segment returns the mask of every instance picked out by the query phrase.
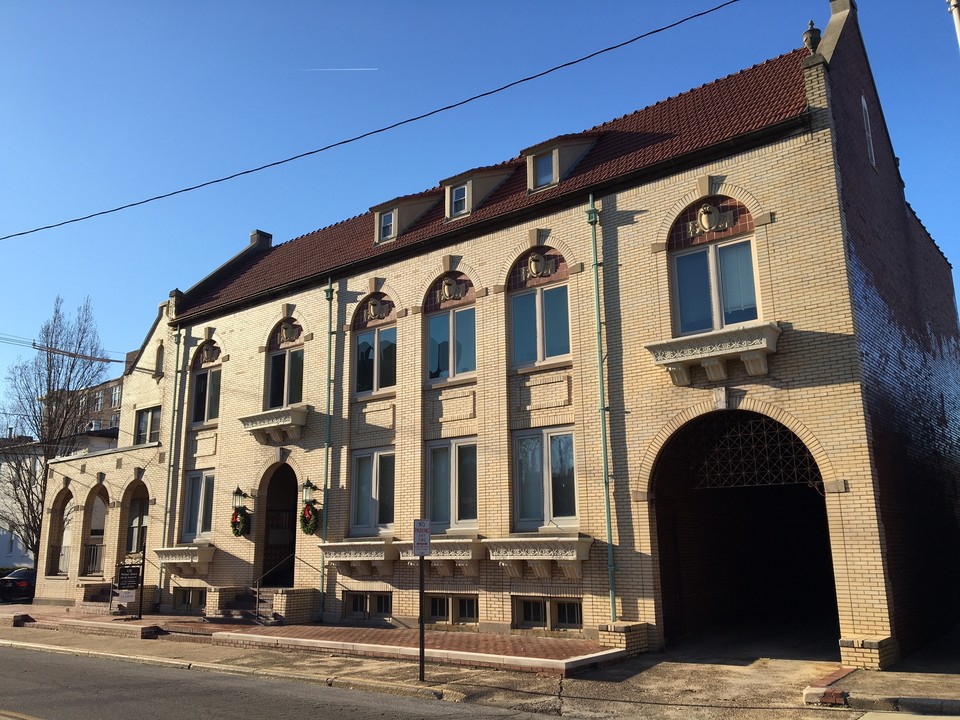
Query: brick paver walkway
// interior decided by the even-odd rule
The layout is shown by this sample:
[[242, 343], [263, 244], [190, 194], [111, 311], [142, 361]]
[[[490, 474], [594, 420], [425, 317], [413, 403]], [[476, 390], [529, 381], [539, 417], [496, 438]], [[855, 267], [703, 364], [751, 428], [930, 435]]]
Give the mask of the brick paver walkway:
[[[419, 633], [418, 629], [361, 627], [332, 625], [296, 625], [274, 626], [239, 625], [218, 622], [207, 623], [198, 618], [163, 615], [146, 615], [140, 620], [65, 612], [59, 609], [34, 606], [21, 606], [15, 611], [29, 614], [35, 621], [55, 623], [64, 620], [104, 623], [114, 622], [127, 624], [154, 625], [171, 630], [206, 635], [218, 632], [244, 633], [264, 637], [290, 638], [367, 645], [415, 648], [419, 646]], [[499, 656], [563, 660], [599, 653], [611, 649], [592, 641], [579, 639], [568, 639], [515, 635], [502, 635], [457, 631], [425, 631], [425, 648], [433, 650], [465, 652]], [[13, 611], [15, 606], [4, 606], [4, 612]]]

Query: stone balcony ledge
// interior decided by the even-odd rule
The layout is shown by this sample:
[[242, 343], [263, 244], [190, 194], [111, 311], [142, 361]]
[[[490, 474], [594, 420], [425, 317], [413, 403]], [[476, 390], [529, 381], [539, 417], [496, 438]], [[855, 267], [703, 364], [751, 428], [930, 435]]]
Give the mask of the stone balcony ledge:
[[245, 430], [251, 433], [261, 445], [278, 444], [299, 440], [301, 436], [301, 431], [306, 422], [309, 409], [306, 404], [297, 404], [281, 408], [273, 409], [252, 415], [239, 418]]
[[561, 536], [516, 537], [497, 539], [485, 539], [481, 541], [488, 551], [491, 560], [498, 563], [511, 578], [522, 578], [524, 563], [530, 568], [538, 579], [550, 579], [552, 575], [552, 564], [556, 564], [568, 579], [580, 579], [582, 561], [588, 558], [590, 548], [594, 541], [592, 537], [571, 535]]
[[154, 551], [161, 565], [165, 566], [173, 574], [183, 577], [205, 577], [209, 570], [209, 566], [215, 553], [215, 546], [208, 544], [185, 545], [166, 548], [159, 548]]
[[392, 575], [394, 562], [399, 556], [399, 548], [389, 539], [358, 539], [332, 543], [321, 543], [317, 546], [324, 551], [324, 561], [335, 565], [338, 572], [351, 576], [371, 576], [375, 571], [378, 576], [386, 577]]
[[[424, 557], [441, 577], [451, 577], [455, 567], [459, 567], [465, 576], [472, 577], [479, 577], [479, 560], [483, 558], [485, 551], [481, 541], [475, 538], [463, 537], [431, 537], [430, 546], [430, 555]], [[400, 559], [414, 565], [419, 561], [419, 557], [413, 555], [413, 542], [400, 542], [395, 544], [399, 552]]]
[[777, 322], [759, 323], [755, 322], [722, 329], [717, 331], [653, 342], [644, 346], [652, 354], [655, 363], [668, 371], [674, 384], [678, 386], [691, 385], [690, 368], [697, 365], [703, 366], [710, 381], [721, 381], [727, 378], [726, 361], [739, 358], [744, 364], [748, 375], [757, 376], [768, 374], [767, 355], [776, 352], [781, 330]]

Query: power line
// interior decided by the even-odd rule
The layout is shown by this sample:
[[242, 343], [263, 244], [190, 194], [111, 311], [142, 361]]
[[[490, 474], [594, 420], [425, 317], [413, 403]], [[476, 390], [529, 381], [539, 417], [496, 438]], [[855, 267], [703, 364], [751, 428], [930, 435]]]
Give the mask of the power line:
[[741, 0], [728, 0], [712, 8], [687, 16], [674, 22], [644, 33], [626, 41], [607, 47], [584, 56], [465, 99], [367, 132], [280, 160], [180, 189], [91, 214], [2, 236], [0, 241], [48, 230], [118, 212], [242, 177], [317, 154], [404, 126], [502, 92], [522, 84], [538, 79], [555, 72], [622, 48], [641, 40], [674, 28], [691, 21], [718, 11]]

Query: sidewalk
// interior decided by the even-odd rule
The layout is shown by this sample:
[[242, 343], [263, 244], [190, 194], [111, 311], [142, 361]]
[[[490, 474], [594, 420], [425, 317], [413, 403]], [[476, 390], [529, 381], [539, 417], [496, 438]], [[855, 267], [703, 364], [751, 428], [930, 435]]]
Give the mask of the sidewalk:
[[[450, 632], [428, 632], [428, 659], [424, 684], [417, 681], [416, 631], [328, 626], [230, 627], [211, 625], [223, 642], [212, 642], [209, 624], [165, 616], [146, 617], [141, 622], [72, 614], [49, 608], [4, 605], [0, 607], [0, 646], [88, 655], [202, 671], [226, 672], [437, 699], [481, 703], [527, 711], [583, 717], [704, 718], [762, 716], [766, 719], [824, 718], [831, 708], [804, 704], [804, 696], [830, 691], [844, 717], [859, 718], [864, 710], [883, 710], [960, 715], [960, 632], [956, 632], [888, 672], [841, 669], [838, 663], [813, 659], [823, 654], [794, 648], [778, 657], [769, 657], [769, 647], [741, 645], [731, 657], [729, 636], [712, 649], [709, 642], [667, 653], [652, 653], [596, 669], [592, 661], [571, 675], [543, 663], [564, 663], [600, 646], [585, 641], [510, 637]], [[187, 632], [164, 635], [158, 640], [137, 640], [141, 628], [165, 624], [182, 626]], [[22, 628], [8, 627], [13, 612], [24, 612], [41, 621]], [[505, 656], [526, 660], [525, 672], [516, 671], [501, 659]], [[100, 634], [103, 625], [125, 627], [125, 637]], [[463, 654], [487, 656], [489, 664]]]

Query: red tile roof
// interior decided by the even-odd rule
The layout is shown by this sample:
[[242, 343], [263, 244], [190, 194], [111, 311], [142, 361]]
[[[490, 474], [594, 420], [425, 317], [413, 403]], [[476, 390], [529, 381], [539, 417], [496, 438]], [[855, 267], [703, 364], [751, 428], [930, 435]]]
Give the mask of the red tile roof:
[[[666, 162], [804, 115], [807, 105], [801, 65], [809, 52], [799, 49], [598, 126], [580, 135], [595, 138], [595, 144], [564, 179], [554, 187], [531, 195], [527, 190], [525, 164], [516, 159], [500, 164], [513, 173], [468, 216], [456, 222], [445, 222], [443, 202], [439, 202], [393, 242], [375, 247], [373, 213], [365, 213], [260, 252], [246, 253], [191, 288], [178, 302], [178, 319], [182, 320], [234, 305], [292, 284], [307, 281], [324, 282], [329, 275], [338, 276], [350, 265], [383, 257], [384, 261], [397, 251], [517, 212], [529, 210], [574, 193], [581, 195], [598, 185], [616, 181]], [[409, 197], [427, 196], [437, 191], [433, 189]]]

